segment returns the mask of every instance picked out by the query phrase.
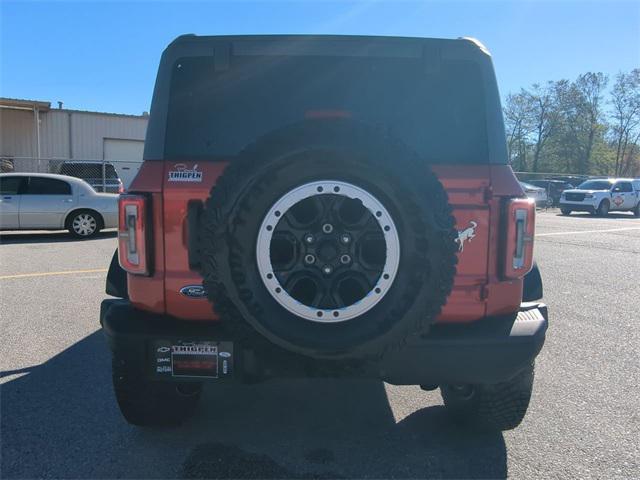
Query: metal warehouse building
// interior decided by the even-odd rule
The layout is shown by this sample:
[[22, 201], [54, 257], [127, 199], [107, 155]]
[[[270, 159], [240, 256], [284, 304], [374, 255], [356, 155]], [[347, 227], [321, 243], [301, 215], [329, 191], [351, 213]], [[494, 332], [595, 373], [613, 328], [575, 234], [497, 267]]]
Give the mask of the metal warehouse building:
[[134, 177], [142, 160], [143, 148], [148, 119], [146, 113], [139, 116], [63, 109], [62, 103], [58, 102], [58, 108], [51, 108], [50, 102], [0, 98], [0, 158], [3, 170], [46, 172], [58, 173], [61, 164], [65, 161], [90, 161], [112, 163], [126, 187]]

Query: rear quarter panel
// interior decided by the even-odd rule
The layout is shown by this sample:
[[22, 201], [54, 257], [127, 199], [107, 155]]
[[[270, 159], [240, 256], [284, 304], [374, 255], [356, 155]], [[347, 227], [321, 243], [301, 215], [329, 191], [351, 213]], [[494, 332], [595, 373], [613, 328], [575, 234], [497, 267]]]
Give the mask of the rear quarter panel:
[[129, 192], [146, 194], [150, 208], [149, 216], [151, 220], [151, 229], [149, 233], [151, 250], [150, 254], [151, 266], [151, 275], [147, 277], [136, 275], [128, 274], [128, 291], [130, 300], [133, 306], [140, 309], [156, 313], [164, 314], [166, 312], [165, 305], [164, 278], [165, 273], [164, 224], [162, 189], [165, 166], [163, 161], [145, 161], [130, 187]]
[[103, 216], [104, 224], [104, 228], [114, 228], [118, 226], [118, 195], [113, 195], [95, 194], [93, 195], [87, 195], [83, 197], [80, 197], [79, 204], [80, 208], [90, 208], [95, 210]]
[[[483, 317], [486, 312], [486, 300], [484, 296], [484, 290], [487, 280], [488, 264], [487, 266], [491, 226], [491, 213], [487, 198], [490, 187], [490, 170], [488, 165], [459, 167], [461, 166], [433, 165], [432, 168], [446, 189], [456, 222], [456, 228], [463, 236], [462, 244], [459, 248], [457, 271], [452, 291], [437, 321], [442, 323], [449, 322], [464, 322]], [[473, 232], [466, 237], [464, 231]]]

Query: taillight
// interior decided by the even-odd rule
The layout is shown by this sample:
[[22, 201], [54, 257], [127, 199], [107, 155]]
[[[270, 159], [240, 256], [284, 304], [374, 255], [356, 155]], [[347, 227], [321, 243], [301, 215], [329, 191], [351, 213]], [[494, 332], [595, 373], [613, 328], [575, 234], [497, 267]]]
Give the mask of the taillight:
[[124, 188], [123, 184], [120, 180], [118, 183], [118, 193], [122, 194], [125, 191]]
[[535, 200], [527, 198], [527, 199], [518, 198], [510, 200], [507, 206], [507, 231], [506, 246], [504, 262], [504, 276], [508, 278], [520, 278], [527, 274], [532, 267], [533, 261], [533, 251], [535, 228]]
[[145, 275], [149, 274], [149, 266], [146, 231], [146, 197], [137, 195], [122, 194], [119, 198], [119, 227], [118, 232], [119, 258], [120, 264], [124, 270], [132, 274]]

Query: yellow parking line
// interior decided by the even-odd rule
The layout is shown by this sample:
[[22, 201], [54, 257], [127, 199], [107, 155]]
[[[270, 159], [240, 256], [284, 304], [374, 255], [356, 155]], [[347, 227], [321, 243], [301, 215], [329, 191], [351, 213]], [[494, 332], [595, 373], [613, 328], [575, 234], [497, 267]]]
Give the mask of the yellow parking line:
[[30, 273], [22, 274], [6, 275], [0, 276], [0, 280], [9, 279], [21, 278], [36, 277], [53, 276], [60, 275], [67, 275], [87, 273], [102, 273], [107, 272], [107, 269], [101, 268], [103, 269], [96, 269], [78, 270], [66, 271], [48, 272]]
[[537, 234], [534, 236], [539, 237], [565, 235], [589, 234], [600, 233], [614, 232], [629, 231], [640, 230], [640, 227], [629, 227], [625, 228], [616, 228], [610, 229], [590, 230], [559, 232], [543, 233]]

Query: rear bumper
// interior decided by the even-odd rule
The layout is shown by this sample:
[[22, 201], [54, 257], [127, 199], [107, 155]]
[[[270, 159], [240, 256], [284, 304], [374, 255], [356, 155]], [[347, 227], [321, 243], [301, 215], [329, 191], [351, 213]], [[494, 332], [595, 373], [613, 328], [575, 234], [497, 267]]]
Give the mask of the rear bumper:
[[154, 379], [153, 347], [159, 341], [212, 340], [233, 343], [234, 379], [243, 382], [251, 382], [280, 377], [348, 377], [374, 378], [401, 385], [421, 385], [479, 383], [496, 383], [510, 379], [533, 362], [543, 345], [548, 324], [548, 313], [545, 305], [536, 303], [523, 304], [517, 315], [489, 318], [471, 324], [434, 326], [427, 335], [413, 337], [400, 349], [394, 349], [378, 360], [365, 362], [317, 360], [290, 353], [270, 344], [258, 347], [240, 342], [218, 325], [209, 323], [204, 324], [155, 315], [135, 309], [127, 300], [108, 299], [102, 302], [100, 319], [109, 347], [122, 359], [139, 366]]
[[597, 207], [592, 204], [577, 202], [570, 202], [562, 201], [559, 203], [560, 208], [564, 208], [569, 209], [573, 211], [578, 211], [595, 212]]
[[470, 324], [436, 326], [425, 336], [417, 341], [408, 343], [403, 350], [391, 353], [385, 358], [383, 379], [393, 384], [413, 384], [411, 377], [412, 369], [408, 369], [406, 365], [419, 365], [418, 369], [420, 377], [428, 378], [431, 384], [496, 383], [510, 379], [533, 362], [543, 346], [548, 325], [548, 311], [546, 305], [538, 303], [523, 303], [517, 316], [489, 318]]

